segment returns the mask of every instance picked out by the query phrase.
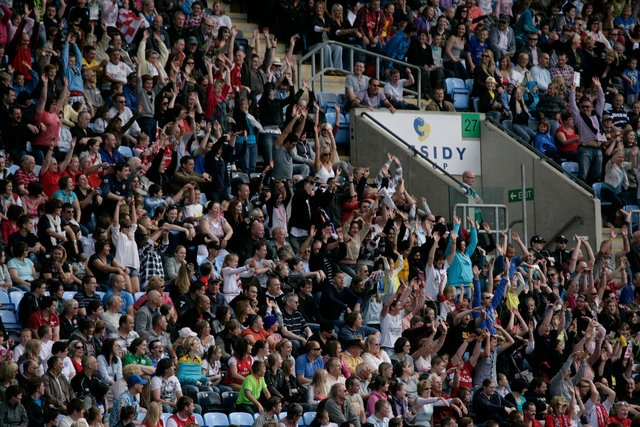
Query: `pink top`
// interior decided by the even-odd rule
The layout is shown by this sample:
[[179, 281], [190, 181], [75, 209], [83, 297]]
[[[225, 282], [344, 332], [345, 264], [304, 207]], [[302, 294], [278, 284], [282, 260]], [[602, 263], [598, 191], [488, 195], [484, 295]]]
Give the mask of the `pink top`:
[[32, 145], [41, 146], [49, 146], [52, 139], [56, 141], [57, 144], [61, 123], [57, 113], [51, 113], [47, 111], [43, 111], [41, 114], [35, 113], [34, 120], [37, 124], [41, 122], [45, 124], [46, 130], [37, 135], [32, 142]]

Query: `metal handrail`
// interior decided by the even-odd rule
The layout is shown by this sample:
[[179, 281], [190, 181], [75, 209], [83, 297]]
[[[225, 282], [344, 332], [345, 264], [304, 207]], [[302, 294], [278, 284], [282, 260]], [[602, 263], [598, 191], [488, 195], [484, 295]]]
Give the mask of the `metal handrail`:
[[[481, 211], [484, 209], [494, 209], [494, 218], [495, 222], [494, 226], [489, 225], [493, 235], [495, 234], [496, 242], [499, 241], [500, 233], [503, 232], [507, 233], [511, 228], [508, 221], [508, 207], [503, 204], [467, 204], [459, 203], [454, 206], [452, 212], [453, 216], [456, 216], [458, 208], [462, 208], [463, 212], [461, 216], [462, 225], [467, 228], [467, 221], [468, 211], [472, 209], [478, 209]], [[500, 228], [499, 214], [499, 210], [504, 210], [504, 222], [505, 228]], [[485, 229], [479, 229], [478, 233], [486, 233]], [[469, 226], [473, 227], [474, 223]]]
[[[304, 55], [297, 60], [297, 73], [298, 87], [302, 86], [302, 79], [301, 70], [303, 62], [311, 58], [312, 74], [308, 79], [315, 92], [315, 82], [319, 77], [320, 83], [320, 90], [324, 92], [324, 80], [325, 72], [330, 71], [339, 71], [345, 73], [353, 73], [354, 59], [354, 52], [359, 52], [365, 55], [374, 57], [376, 62], [376, 78], [380, 80], [380, 61], [384, 61], [391, 62], [416, 71], [414, 77], [416, 81], [417, 89], [416, 91], [403, 88], [403, 92], [417, 97], [418, 105], [420, 108], [422, 89], [422, 82], [421, 67], [377, 53], [351, 45], [342, 43], [333, 40], [329, 40], [315, 46]], [[340, 46], [344, 49], [349, 49], [351, 70], [334, 68], [325, 68], [324, 63], [324, 56], [320, 53], [320, 64], [319, 71], [316, 71], [316, 58], [315, 54], [322, 50], [321, 49], [330, 44]]]
[[[548, 164], [563, 174], [568, 173], [559, 165], [550, 158], [530, 144], [522, 139], [512, 131], [493, 119], [487, 117], [486, 120], [508, 135], [522, 146], [526, 148], [538, 156]], [[570, 174], [575, 177], [574, 182], [590, 193], [594, 197], [596, 197], [595, 191], [575, 175]]]
[[460, 193], [467, 194], [462, 188], [464, 188], [464, 184], [448, 172], [438, 164], [434, 162], [421, 152], [407, 142], [376, 119], [366, 112], [362, 112], [359, 117], [366, 117], [388, 133], [396, 139], [408, 149], [413, 152], [414, 156], [418, 156], [427, 162], [435, 169], [442, 173], [459, 185], [460, 188], [456, 188]]
[[578, 214], [576, 214], [571, 218], [549, 239], [547, 244], [545, 244], [544, 248], [550, 248], [551, 244], [555, 242], [558, 237], [565, 234], [564, 231], [567, 229], [578, 219], [583, 220], [583, 219], [582, 215]]

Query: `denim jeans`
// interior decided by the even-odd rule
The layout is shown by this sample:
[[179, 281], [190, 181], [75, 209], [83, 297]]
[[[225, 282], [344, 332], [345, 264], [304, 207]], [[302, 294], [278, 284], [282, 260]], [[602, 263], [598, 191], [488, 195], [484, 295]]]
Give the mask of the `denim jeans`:
[[273, 158], [273, 150], [276, 140], [279, 135], [271, 133], [260, 133], [258, 137], [258, 145], [264, 161], [265, 165], [269, 163]]
[[[324, 68], [330, 68], [341, 69], [343, 68], [342, 61], [342, 47], [337, 45], [326, 45], [322, 48], [323, 62]], [[318, 45], [316, 45], [309, 47], [310, 51]]]
[[590, 185], [601, 180], [603, 157], [603, 151], [598, 147], [591, 147], [580, 145], [578, 148], [578, 158], [579, 168], [578, 177], [589, 185]]
[[246, 151], [244, 155], [241, 160], [241, 167], [243, 171], [248, 174], [254, 173], [256, 169], [258, 146], [255, 142], [254, 144], [248, 144]]
[[514, 133], [527, 142], [531, 143], [535, 137], [536, 133], [535, 131], [534, 131], [526, 125], [514, 124], [512, 124], [512, 129]]
[[152, 117], [144, 117], [136, 119], [139, 125], [142, 132], [149, 136], [151, 142], [155, 142], [156, 138], [157, 128], [157, 121]]
[[298, 175], [304, 178], [310, 175], [311, 175], [309, 166], [306, 164], [298, 164], [294, 163], [293, 166], [293, 175]]

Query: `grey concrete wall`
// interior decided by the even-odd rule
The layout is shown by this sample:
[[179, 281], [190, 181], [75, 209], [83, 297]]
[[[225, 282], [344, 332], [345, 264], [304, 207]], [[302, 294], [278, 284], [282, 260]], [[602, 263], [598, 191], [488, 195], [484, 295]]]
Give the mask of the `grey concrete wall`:
[[355, 166], [370, 166], [372, 178], [378, 173], [380, 167], [387, 159], [387, 153], [393, 153], [402, 163], [406, 189], [419, 200], [422, 196], [426, 197], [429, 206], [434, 213], [449, 217], [450, 207], [450, 186], [457, 189], [457, 184], [451, 179], [437, 171], [428, 163], [420, 157], [416, 156], [393, 137], [381, 132], [379, 128], [367, 119], [358, 118], [356, 113], [351, 113], [351, 134], [350, 155], [351, 163]]
[[[588, 236], [593, 248], [597, 250], [601, 240], [601, 229], [600, 202], [585, 190], [492, 125], [482, 121], [481, 152], [482, 174], [478, 174], [475, 187], [486, 203], [504, 204], [508, 207], [509, 223], [517, 222], [512, 229], [524, 235], [522, 220], [522, 202], [511, 203], [507, 199], [508, 191], [521, 188], [521, 164], [525, 165], [526, 187], [534, 187], [534, 201], [527, 201], [527, 224], [528, 238], [538, 233], [549, 239], [576, 215], [582, 216], [561, 232], [571, 240], [574, 234]], [[455, 189], [459, 187], [455, 182], [431, 167], [427, 162], [418, 157], [367, 119], [359, 118], [356, 112], [351, 114], [351, 136], [350, 153], [352, 165], [372, 165], [372, 177], [376, 174], [380, 165], [386, 161], [388, 151], [397, 156], [403, 164], [407, 190], [418, 197], [425, 196], [433, 212], [450, 217], [453, 205], [462, 201]]]
[[[522, 220], [522, 202], [511, 203], [507, 201], [508, 190], [521, 188], [521, 164], [525, 164], [525, 175], [526, 187], [534, 187], [534, 200], [527, 202], [528, 237], [539, 234], [549, 238], [553, 235], [575, 215], [580, 215], [581, 219], [576, 221], [562, 233], [571, 240], [574, 234], [587, 236], [596, 251], [600, 243], [602, 230], [600, 211], [600, 202], [588, 192], [550, 165], [490, 124], [483, 121], [481, 142], [482, 176], [478, 178], [478, 186], [503, 188], [504, 200], [509, 208], [509, 221]], [[523, 224], [519, 223], [513, 228], [523, 234]]]

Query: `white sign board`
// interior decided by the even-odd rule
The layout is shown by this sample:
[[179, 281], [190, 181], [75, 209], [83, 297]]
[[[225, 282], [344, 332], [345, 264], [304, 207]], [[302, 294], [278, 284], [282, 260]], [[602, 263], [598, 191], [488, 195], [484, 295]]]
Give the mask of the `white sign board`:
[[[463, 137], [463, 115], [457, 114], [438, 114], [397, 112], [393, 114], [387, 111], [368, 111], [367, 113], [432, 161], [453, 175], [460, 175], [468, 169], [477, 175], [481, 175], [481, 164], [480, 141], [478, 137]], [[479, 130], [480, 118], [474, 114], [464, 114], [465, 127], [475, 127]], [[471, 129], [467, 129], [466, 134], [470, 134]]]

